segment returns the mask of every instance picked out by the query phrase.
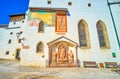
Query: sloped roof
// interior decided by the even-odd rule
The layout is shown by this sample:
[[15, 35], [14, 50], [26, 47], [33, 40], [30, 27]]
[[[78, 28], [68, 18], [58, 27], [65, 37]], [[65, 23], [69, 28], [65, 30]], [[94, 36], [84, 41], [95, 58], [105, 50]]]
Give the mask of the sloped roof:
[[11, 14], [8, 16], [16, 16], [21, 15], [25, 15], [25, 13], [17, 13], [15, 14]]
[[63, 11], [68, 12], [67, 8], [55, 8], [43, 7], [29, 7], [30, 10], [39, 10], [52, 11]]
[[4, 28], [8, 27], [8, 24], [0, 24], [0, 28]]

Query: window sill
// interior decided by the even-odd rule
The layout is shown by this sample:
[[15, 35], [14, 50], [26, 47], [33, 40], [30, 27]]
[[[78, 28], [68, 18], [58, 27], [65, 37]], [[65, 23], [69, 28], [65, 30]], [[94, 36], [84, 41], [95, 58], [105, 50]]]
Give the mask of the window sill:
[[110, 47], [99, 47], [102, 49], [110, 49]]
[[92, 47], [79, 47], [82, 49], [90, 49]]

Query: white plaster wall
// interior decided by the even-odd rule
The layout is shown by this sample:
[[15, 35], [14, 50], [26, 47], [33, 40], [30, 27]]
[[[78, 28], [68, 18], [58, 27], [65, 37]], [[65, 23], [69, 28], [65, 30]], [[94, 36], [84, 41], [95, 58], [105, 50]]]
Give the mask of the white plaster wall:
[[4, 28], [0, 28], [0, 45], [2, 40], [2, 39], [4, 32]]
[[[9, 22], [9, 28], [14, 27], [24, 27], [24, 21], [23, 23], [21, 22], [25, 20], [23, 19], [19, 21], [17, 21]], [[15, 24], [14, 25], [14, 23], [15, 23]]]
[[[2, 39], [0, 45], [1, 52], [0, 53], [0, 59], [15, 59], [16, 49], [21, 49], [21, 43], [18, 43], [18, 42], [17, 38], [16, 33], [23, 31], [24, 25], [25, 24], [21, 22], [23, 21], [16, 21], [16, 23], [17, 24], [13, 25], [12, 26], [13, 22], [10, 22], [8, 28], [6, 28], [4, 29], [4, 33], [2, 35]], [[12, 40], [10, 44], [8, 42], [10, 38]], [[6, 55], [6, 51], [9, 51], [9, 55]], [[11, 36], [10, 33], [13, 32], [13, 33]], [[19, 27], [20, 28], [15, 28], [15, 27]], [[22, 36], [21, 34], [20, 38]]]
[[5, 29], [4, 28], [0, 28], [0, 54], [2, 51], [2, 47], [1, 49], [2, 45], [1, 46], [2, 43], [4, 32]]

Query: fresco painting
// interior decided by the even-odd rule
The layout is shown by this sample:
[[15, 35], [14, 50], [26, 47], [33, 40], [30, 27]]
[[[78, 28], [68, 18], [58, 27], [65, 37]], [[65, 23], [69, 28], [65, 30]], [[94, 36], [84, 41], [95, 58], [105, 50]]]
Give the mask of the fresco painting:
[[47, 12], [41, 11], [43, 12], [29, 12], [28, 17], [28, 25], [31, 26], [38, 26], [40, 20], [41, 21], [42, 20], [46, 26], [54, 26], [54, 18], [55, 14], [52, 12]]

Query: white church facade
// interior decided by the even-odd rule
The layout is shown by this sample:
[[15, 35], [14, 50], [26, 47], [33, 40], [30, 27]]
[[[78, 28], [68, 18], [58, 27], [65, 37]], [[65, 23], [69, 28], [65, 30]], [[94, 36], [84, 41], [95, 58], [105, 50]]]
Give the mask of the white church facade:
[[99, 65], [98, 66], [98, 67], [105, 66], [105, 62], [115, 62], [120, 65], [120, 51], [116, 37], [115, 31], [113, 25], [108, 7], [107, 2], [106, 0], [102, 0], [98, 2], [97, 1], [99, 0], [62, 0], [30, 0], [28, 9], [25, 14], [20, 14], [10, 15], [10, 20], [9, 24], [7, 28], [0, 28], [1, 34], [2, 32], [2, 36], [0, 39], [0, 59], [16, 59], [20, 60], [20, 64], [24, 66], [30, 66], [51, 67], [84, 67], [84, 62], [94, 62]]

